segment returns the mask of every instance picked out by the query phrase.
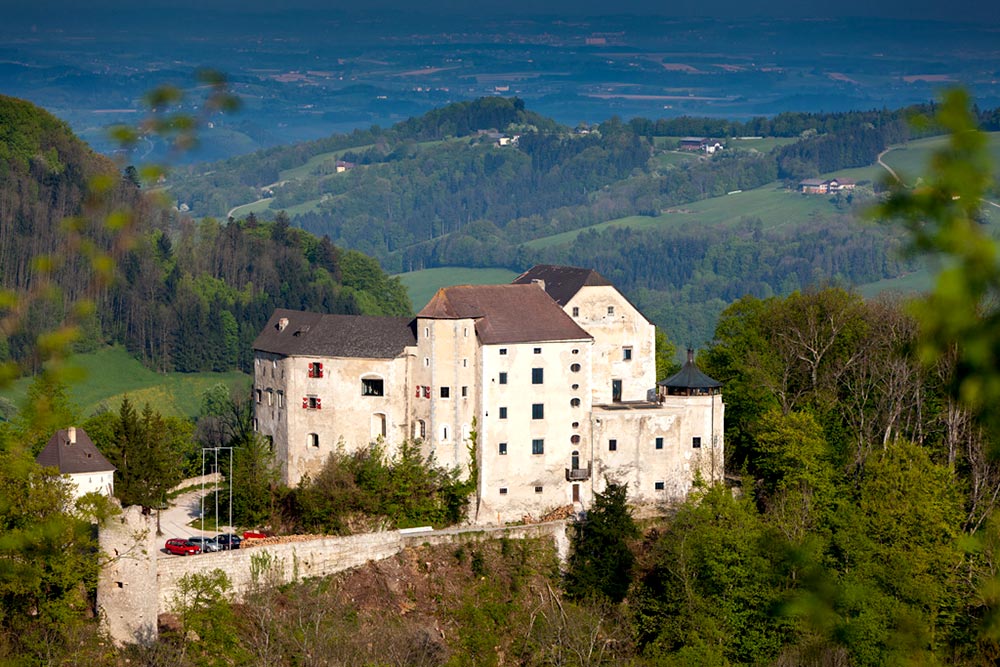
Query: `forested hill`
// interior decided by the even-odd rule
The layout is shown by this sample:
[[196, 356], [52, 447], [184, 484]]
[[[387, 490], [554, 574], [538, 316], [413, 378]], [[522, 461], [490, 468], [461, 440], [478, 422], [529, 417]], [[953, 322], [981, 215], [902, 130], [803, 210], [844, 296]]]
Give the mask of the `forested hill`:
[[[80, 325], [76, 348], [83, 351], [107, 342], [120, 342], [157, 370], [199, 371], [250, 368], [250, 343], [275, 307], [301, 308], [336, 313], [407, 314], [412, 308], [398, 280], [388, 278], [375, 260], [289, 226], [287, 217], [260, 223], [252, 217], [237, 224], [221, 225], [209, 219], [198, 224], [158, 205], [143, 193], [133, 171], [121, 174], [112, 162], [95, 154], [54, 117], [27, 102], [0, 96], [0, 272], [3, 287], [20, 296], [21, 309], [8, 310], [0, 346], [0, 357], [31, 371], [41, 362], [35, 344], [40, 333], [57, 329], [72, 312]], [[109, 272], [104, 270], [104, 259], [111, 259]], [[56, 289], [40, 289], [49, 280]], [[78, 308], [84, 300], [95, 307]]]

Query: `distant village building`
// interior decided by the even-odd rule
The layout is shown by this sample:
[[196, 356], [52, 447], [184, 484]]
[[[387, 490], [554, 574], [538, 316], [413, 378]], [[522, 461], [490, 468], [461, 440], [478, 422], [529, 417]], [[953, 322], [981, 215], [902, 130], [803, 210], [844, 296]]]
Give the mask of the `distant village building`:
[[709, 481], [723, 479], [723, 405], [719, 384], [698, 371], [691, 357], [681, 373], [655, 387], [655, 327], [607, 279], [591, 269], [537, 265], [508, 285], [457, 286], [440, 289], [415, 318], [366, 317], [277, 310], [255, 342], [255, 422], [259, 432], [272, 439], [285, 483], [294, 484], [318, 471], [331, 453], [357, 451], [380, 439], [391, 454], [404, 439], [420, 440], [424, 452], [440, 465], [466, 471], [472, 462], [479, 472], [473, 522], [504, 523], [569, 505], [584, 510], [609, 479], [627, 485], [632, 503], [657, 506], [684, 499], [697, 477]]
[[348, 161], [338, 160], [335, 164], [335, 169], [336, 173], [342, 173], [354, 169], [356, 166], [356, 164]]
[[844, 178], [824, 179], [815, 178], [811, 179], [805, 179], [799, 182], [799, 188], [802, 193], [807, 194], [826, 194], [849, 190], [853, 190], [856, 186], [856, 182], [851, 179]]
[[70, 427], [56, 432], [35, 460], [40, 466], [57, 468], [61, 474], [66, 475], [73, 486], [73, 499], [75, 500], [88, 493], [95, 492], [111, 497], [114, 491], [114, 473], [116, 469], [98, 450], [86, 432], [82, 428]]

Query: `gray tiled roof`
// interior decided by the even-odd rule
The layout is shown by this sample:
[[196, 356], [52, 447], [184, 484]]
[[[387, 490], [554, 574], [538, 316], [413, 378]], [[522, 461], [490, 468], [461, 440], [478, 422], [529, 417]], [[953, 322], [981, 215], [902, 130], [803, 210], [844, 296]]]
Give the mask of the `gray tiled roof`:
[[612, 286], [611, 282], [595, 270], [568, 266], [548, 265], [536, 265], [513, 280], [513, 284], [529, 284], [536, 280], [544, 281], [544, 290], [561, 306], [565, 306], [580, 289], [585, 286]]
[[70, 442], [70, 429], [64, 429], [57, 431], [50, 439], [46, 446], [38, 456], [35, 461], [44, 467], [57, 467], [62, 474], [72, 474], [114, 471], [116, 469], [98, 450], [86, 432], [80, 428], [75, 428], [75, 442]]
[[[403, 352], [404, 347], [416, 345], [415, 322], [412, 317], [384, 317], [349, 315], [331, 315], [283, 309], [277, 309], [252, 345], [255, 350], [287, 356], [310, 356], [364, 358], [394, 358]], [[287, 324], [281, 328], [281, 320], [287, 320]]]
[[470, 285], [441, 288], [416, 317], [435, 319], [474, 319], [477, 334], [482, 344], [492, 344], [591, 339], [590, 335], [572, 320], [546, 292], [532, 284], [515, 284], [511, 285]]
[[694, 360], [693, 350], [688, 350], [688, 354], [687, 361], [679, 372], [672, 376], [659, 382], [658, 385], [677, 389], [710, 389], [721, 388], [721, 383], [710, 377], [700, 370]]

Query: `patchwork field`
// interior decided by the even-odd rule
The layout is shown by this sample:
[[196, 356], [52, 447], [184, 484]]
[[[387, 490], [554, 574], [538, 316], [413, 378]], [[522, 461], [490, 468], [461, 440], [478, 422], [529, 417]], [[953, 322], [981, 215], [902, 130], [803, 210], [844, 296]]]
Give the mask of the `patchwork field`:
[[511, 282], [518, 274], [507, 269], [487, 268], [447, 267], [439, 267], [398, 274], [398, 276], [408, 292], [415, 309], [419, 311], [431, 298], [439, 288], [449, 286], [467, 284], [473, 285], [486, 284], [502, 284]]
[[[118, 346], [105, 348], [94, 353], [77, 355], [71, 358], [67, 372], [70, 398], [83, 416], [91, 415], [103, 408], [116, 409], [126, 394], [137, 407], [148, 403], [162, 414], [169, 416], [192, 417], [198, 415], [202, 393], [221, 382], [232, 388], [249, 390], [250, 377], [240, 372], [216, 373], [157, 373], [143, 366], [123, 348]], [[21, 378], [10, 387], [0, 391], [0, 396], [18, 405], [22, 402], [31, 382], [31, 378]]]

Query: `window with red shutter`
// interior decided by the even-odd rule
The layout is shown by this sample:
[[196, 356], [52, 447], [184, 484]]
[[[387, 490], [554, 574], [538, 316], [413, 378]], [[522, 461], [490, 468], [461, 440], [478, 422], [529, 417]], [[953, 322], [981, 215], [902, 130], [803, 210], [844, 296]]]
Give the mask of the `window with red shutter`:
[[317, 363], [317, 377], [322, 378], [323, 376], [323, 364], [321, 363]]
[[320, 398], [316, 398], [315, 401], [315, 408], [317, 409], [321, 409], [321, 400]]
[[302, 408], [306, 409], [309, 408], [309, 398], [307, 397], [303, 397], [302, 402]]

